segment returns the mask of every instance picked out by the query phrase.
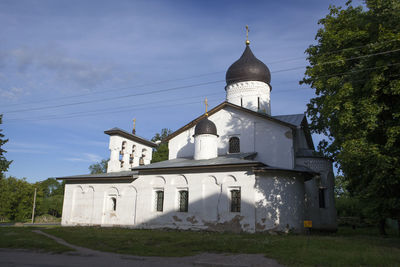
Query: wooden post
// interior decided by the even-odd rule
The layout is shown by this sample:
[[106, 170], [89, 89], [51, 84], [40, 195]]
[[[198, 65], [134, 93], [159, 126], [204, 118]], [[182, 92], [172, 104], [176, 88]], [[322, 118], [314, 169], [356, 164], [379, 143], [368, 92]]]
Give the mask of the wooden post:
[[35, 210], [36, 198], [36, 194], [37, 190], [35, 187], [34, 196], [33, 206], [32, 215], [32, 225], [34, 222], [34, 216]]

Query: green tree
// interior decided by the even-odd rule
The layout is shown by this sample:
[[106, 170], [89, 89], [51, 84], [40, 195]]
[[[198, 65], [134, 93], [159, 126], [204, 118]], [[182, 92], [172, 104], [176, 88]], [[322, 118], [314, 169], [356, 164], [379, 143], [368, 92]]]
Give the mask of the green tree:
[[379, 222], [381, 233], [385, 235], [384, 220], [389, 217], [400, 221], [400, 85], [399, 77], [400, 69], [400, 2], [396, 0], [365, 0], [365, 7], [353, 7], [350, 0], [344, 9], [339, 7], [331, 6], [329, 14], [318, 22], [321, 26], [316, 35], [316, 44], [309, 47], [306, 51], [309, 63], [302, 82], [315, 89], [316, 97], [310, 100], [307, 111], [313, 132], [326, 135], [327, 139], [320, 142], [319, 149], [326, 155], [336, 160], [344, 175], [350, 195], [355, 196], [361, 201], [371, 219]]
[[8, 177], [0, 180], [0, 219], [7, 219], [13, 221], [23, 221], [30, 218], [32, 210], [33, 198], [34, 190], [34, 186], [26, 181], [26, 179], [18, 179], [14, 177]]
[[56, 217], [60, 217], [62, 213], [64, 190], [65, 183], [60, 183], [54, 178], [49, 178], [45, 180], [34, 184], [34, 185], [38, 190], [36, 210], [37, 215], [49, 214]]
[[93, 174], [106, 173], [107, 171], [107, 164], [109, 160], [108, 159], [104, 159], [99, 162], [93, 164], [89, 166], [90, 173]]
[[[6, 154], [6, 151], [2, 149], [2, 146], [9, 141], [7, 140], [9, 139], [2, 139], [4, 138], [4, 134], [1, 133], [2, 131], [2, 129], [0, 129], [0, 179], [2, 179], [4, 176], [4, 171], [5, 173], [8, 169], [8, 168], [12, 161], [7, 161], [4, 155], [5, 152]], [[2, 114], [0, 114], [0, 124], [2, 124]]]
[[171, 129], [163, 128], [160, 133], [156, 133], [154, 137], [150, 140], [154, 142], [161, 141], [161, 142], [155, 150], [153, 150], [152, 159], [152, 163], [168, 160], [169, 151], [168, 148], [168, 143], [163, 141], [166, 137], [172, 133]]

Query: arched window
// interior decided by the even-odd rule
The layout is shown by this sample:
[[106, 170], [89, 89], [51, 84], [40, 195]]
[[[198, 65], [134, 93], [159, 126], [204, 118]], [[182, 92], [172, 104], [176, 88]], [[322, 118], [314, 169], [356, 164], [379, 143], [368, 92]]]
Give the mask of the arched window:
[[231, 212], [240, 212], [241, 204], [241, 194], [240, 189], [235, 189], [230, 191], [231, 193]]
[[165, 191], [159, 190], [155, 192], [155, 200], [156, 208], [155, 206], [156, 211], [161, 212], [163, 211], [164, 192]]
[[179, 191], [179, 212], [188, 212], [188, 191], [186, 190], [183, 190]]
[[240, 139], [237, 137], [231, 137], [229, 140], [229, 153], [240, 153]]
[[125, 152], [127, 143], [126, 141], [123, 141], [121, 146], [120, 157], [119, 155], [120, 167], [122, 168], [124, 164], [123, 157], [123, 155], [126, 151]]
[[139, 160], [139, 165], [143, 165], [145, 164], [144, 159], [147, 158], [147, 151], [144, 147], [142, 150], [142, 154], [140, 159]]
[[130, 164], [133, 164], [134, 156], [136, 148], [136, 145], [132, 145], [132, 151], [130, 155]]
[[116, 211], [116, 206], [117, 204], [116, 197], [112, 197], [110, 198], [111, 202], [110, 205], [111, 203], [111, 211]]

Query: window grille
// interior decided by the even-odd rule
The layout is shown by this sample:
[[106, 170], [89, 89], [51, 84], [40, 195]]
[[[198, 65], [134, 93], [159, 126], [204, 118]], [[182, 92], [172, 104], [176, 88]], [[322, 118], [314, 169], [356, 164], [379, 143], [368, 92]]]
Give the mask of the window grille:
[[236, 189], [235, 190], [231, 190], [231, 212], [240, 212], [241, 204], [241, 194], [240, 190]]
[[231, 137], [229, 140], [229, 153], [240, 153], [240, 139], [237, 137]]
[[156, 202], [156, 211], [162, 212], [163, 211], [163, 207], [164, 193], [163, 191], [156, 191], [155, 198], [156, 196], [155, 204]]
[[319, 188], [319, 208], [326, 208], [325, 197], [325, 188]]
[[183, 191], [179, 191], [179, 211], [182, 212], [188, 212], [188, 191], [186, 190], [181, 190]]

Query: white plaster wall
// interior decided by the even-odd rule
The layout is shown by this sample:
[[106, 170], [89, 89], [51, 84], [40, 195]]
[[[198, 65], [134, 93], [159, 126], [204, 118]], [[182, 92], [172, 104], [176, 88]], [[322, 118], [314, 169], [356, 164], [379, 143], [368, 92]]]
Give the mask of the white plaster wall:
[[[144, 149], [145, 149], [144, 165], [150, 164], [152, 157], [152, 148], [148, 146], [142, 144], [125, 138], [117, 135], [111, 135], [109, 144], [110, 154], [110, 159], [108, 165], [107, 172], [112, 172], [127, 171], [134, 167], [139, 166], [139, 161], [142, 156]], [[125, 148], [126, 149], [122, 150], [122, 143], [126, 142]], [[130, 162], [131, 155], [133, 155], [133, 160], [134, 161]], [[123, 162], [121, 165], [121, 160]]]
[[214, 158], [218, 156], [218, 137], [214, 135], [210, 134], [202, 134], [194, 137], [195, 143], [195, 147], [194, 158], [195, 160], [208, 159]]
[[[263, 82], [257, 81], [247, 81], [245, 82], [240, 82], [232, 84], [226, 87], [226, 100], [229, 102], [239, 106], [242, 106], [257, 112], [263, 112], [271, 116], [270, 93], [270, 89], [269, 85]], [[260, 107], [258, 107], [258, 99], [260, 102]]]
[[[157, 175], [143, 175], [133, 182], [121, 183], [67, 183], [65, 189], [64, 203], [62, 219], [62, 225], [99, 225], [106, 226], [119, 225], [142, 228], [162, 228], [167, 227], [185, 229], [205, 229], [221, 231], [225, 230], [254, 232], [254, 220], [255, 216], [254, 203], [254, 175], [248, 175], [246, 171], [236, 171], [228, 173], [211, 171], [210, 172], [200, 173]], [[230, 212], [230, 193], [230, 189], [241, 189], [241, 212]], [[189, 207], [188, 212], [179, 212], [179, 192], [183, 189], [187, 189], [189, 193]], [[155, 190], [164, 190], [164, 207], [163, 212], [157, 212], [155, 206]], [[115, 197], [117, 201], [116, 211], [111, 210], [110, 197]]]
[[[74, 183], [70, 182], [66, 183], [62, 220], [62, 226], [78, 225], [125, 226], [135, 228], [153, 228], [198, 229], [217, 231], [251, 232], [272, 230], [277, 231], [302, 231], [302, 227], [304, 207], [304, 185], [302, 179], [287, 175], [281, 175], [265, 174], [256, 176], [249, 170], [222, 172], [215, 169], [199, 173], [168, 174], [160, 175], [142, 175], [132, 182], [108, 183], [100, 182]], [[232, 189], [239, 189], [241, 193], [241, 212], [231, 212], [231, 193]], [[179, 212], [179, 190], [189, 190], [189, 205], [188, 212]], [[158, 189], [164, 191], [164, 203], [162, 212], [156, 211], [155, 193]], [[110, 197], [115, 197], [117, 201], [116, 211], [112, 211]]]
[[[258, 152], [256, 160], [272, 166], [287, 168], [294, 168], [294, 162], [293, 139], [291, 128], [278, 123], [257, 117], [238, 110], [227, 107], [209, 116], [209, 119], [215, 123], [217, 128], [218, 138], [218, 155], [227, 155], [229, 146], [229, 137], [236, 136], [240, 138], [240, 152]], [[169, 159], [185, 157], [193, 158], [194, 152], [194, 126], [173, 138], [169, 142]]]
[[[101, 225], [105, 226], [110, 225], [134, 225], [135, 221], [136, 202], [137, 192], [133, 185], [129, 182], [123, 183], [93, 183], [67, 183], [65, 187], [64, 204], [62, 218], [62, 225]], [[116, 198], [116, 209], [114, 212], [111, 208], [111, 196]]]
[[302, 178], [288, 174], [276, 173], [261, 173], [256, 175], [255, 194], [256, 218], [256, 231], [279, 231], [288, 232], [290, 231], [299, 232], [303, 231], [304, 209], [304, 182]]
[[[138, 218], [138, 227], [151, 228], [167, 227], [185, 229], [198, 229], [243, 231], [254, 232], [254, 175], [247, 175], [245, 171], [239, 171], [227, 173], [223, 172], [210, 172], [202, 173], [188, 173], [179, 175], [171, 174], [159, 176], [155, 175], [144, 175], [135, 181], [139, 193], [137, 214]], [[242, 197], [241, 208], [241, 213], [236, 213], [230, 212], [230, 190], [234, 188], [241, 190]], [[179, 198], [178, 193], [180, 189], [188, 189], [189, 193], [189, 207], [188, 212], [178, 212]], [[164, 190], [164, 209], [162, 213], [155, 210], [155, 190]]]

